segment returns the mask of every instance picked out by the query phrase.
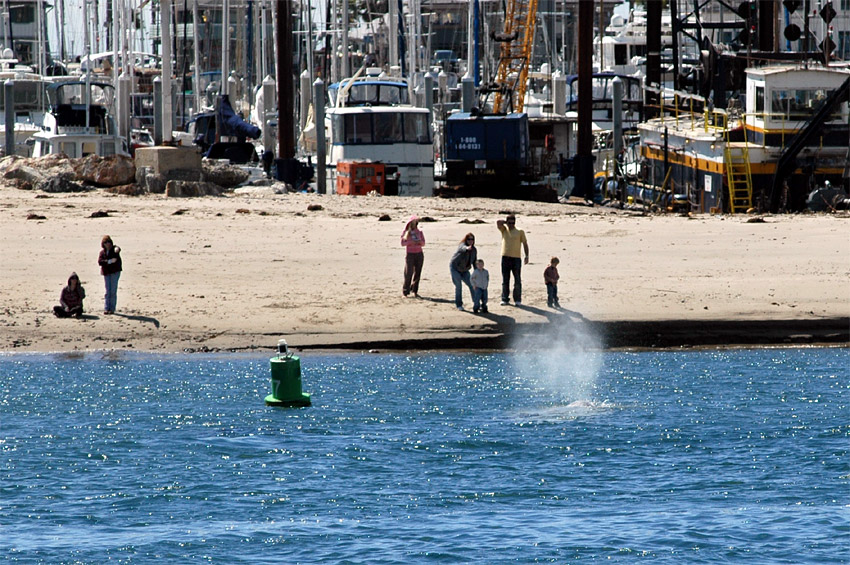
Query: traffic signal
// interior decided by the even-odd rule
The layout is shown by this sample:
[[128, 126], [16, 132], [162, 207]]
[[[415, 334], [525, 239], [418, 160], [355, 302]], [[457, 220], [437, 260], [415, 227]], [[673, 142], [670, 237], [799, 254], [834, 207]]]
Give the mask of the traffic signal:
[[751, 23], [757, 19], [758, 2], [754, 0], [748, 0], [741, 3], [738, 7], [737, 12], [739, 16], [747, 22]]
[[831, 2], [827, 2], [820, 10], [820, 15], [826, 25], [829, 25], [832, 20], [837, 14], [837, 13], [833, 7]]
[[802, 33], [798, 25], [794, 24], [789, 24], [785, 29], [783, 33], [785, 38], [789, 41], [795, 41], [801, 38]]
[[820, 8], [820, 15], [825, 24], [828, 26], [828, 31], [826, 36], [820, 44], [819, 46], [824, 54], [825, 61], [829, 61], [832, 53], [835, 49], [836, 45], [831, 36], [832, 36], [833, 29], [830, 24], [831, 22], [837, 14], [833, 6], [831, 1]]
[[799, 8], [801, 4], [801, 0], [783, 0], [783, 4], [788, 12], [789, 14], [795, 12]]
[[737, 13], [744, 21], [744, 27], [738, 36], [738, 41], [743, 44], [753, 46], [757, 44], [758, 40], [757, 26], [758, 22], [758, 3], [754, 0], [749, 0], [741, 3], [738, 7]]
[[831, 57], [832, 53], [835, 49], [836, 45], [831, 36], [832, 34], [832, 28], [830, 27], [827, 35], [824, 39], [819, 45], [819, 46], [824, 54], [825, 61], [829, 61]]
[[[786, 40], [793, 41], [799, 40], [802, 34], [800, 27], [796, 24], [790, 23], [784, 30], [783, 34]], [[800, 6], [802, 2], [799, 0], [784, 0], [783, 4], [789, 15], [795, 12]]]

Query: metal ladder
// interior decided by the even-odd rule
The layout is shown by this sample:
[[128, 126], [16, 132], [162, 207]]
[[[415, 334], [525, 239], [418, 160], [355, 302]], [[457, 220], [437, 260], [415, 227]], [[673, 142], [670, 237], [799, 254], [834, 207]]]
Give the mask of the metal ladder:
[[752, 207], [752, 177], [747, 142], [734, 144], [728, 141], [725, 145], [725, 161], [730, 202], [729, 209], [732, 214], [745, 213]]

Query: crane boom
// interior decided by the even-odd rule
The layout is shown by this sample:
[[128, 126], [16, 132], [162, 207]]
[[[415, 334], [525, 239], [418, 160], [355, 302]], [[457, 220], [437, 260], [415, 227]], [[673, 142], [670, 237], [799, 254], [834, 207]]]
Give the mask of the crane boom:
[[500, 43], [500, 58], [495, 81], [497, 88], [494, 98], [494, 114], [506, 113], [511, 109], [516, 112], [522, 112], [527, 88], [528, 73], [533, 49], [537, 15], [537, 0], [507, 0], [504, 28], [503, 34], [494, 34], [493, 38]]

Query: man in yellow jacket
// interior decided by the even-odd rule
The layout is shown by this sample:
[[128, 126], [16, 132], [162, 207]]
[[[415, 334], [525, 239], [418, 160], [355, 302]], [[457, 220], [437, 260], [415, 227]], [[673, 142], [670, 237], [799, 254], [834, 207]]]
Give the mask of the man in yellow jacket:
[[519, 306], [522, 302], [521, 268], [523, 263], [522, 256], [523, 248], [525, 254], [524, 263], [529, 264], [529, 249], [524, 231], [516, 228], [516, 217], [512, 214], [507, 216], [505, 220], [498, 220], [497, 225], [502, 237], [501, 253], [502, 257], [501, 267], [502, 277], [502, 290], [501, 305], [509, 304], [510, 277], [513, 273], [514, 280], [513, 297], [515, 305]]

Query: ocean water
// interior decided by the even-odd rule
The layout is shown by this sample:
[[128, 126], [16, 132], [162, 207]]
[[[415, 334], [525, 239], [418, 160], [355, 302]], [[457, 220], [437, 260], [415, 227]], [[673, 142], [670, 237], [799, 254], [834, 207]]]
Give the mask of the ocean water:
[[312, 393], [313, 407], [296, 409], [266, 408], [262, 400], [269, 391], [269, 356], [110, 354], [0, 355], [0, 558], [11, 562], [78, 563], [214, 562], [219, 563], [440, 563], [485, 562], [850, 563], [850, 350], [832, 348], [610, 353], [555, 348], [548, 353], [442, 354], [304, 354], [301, 359], [305, 391]]

